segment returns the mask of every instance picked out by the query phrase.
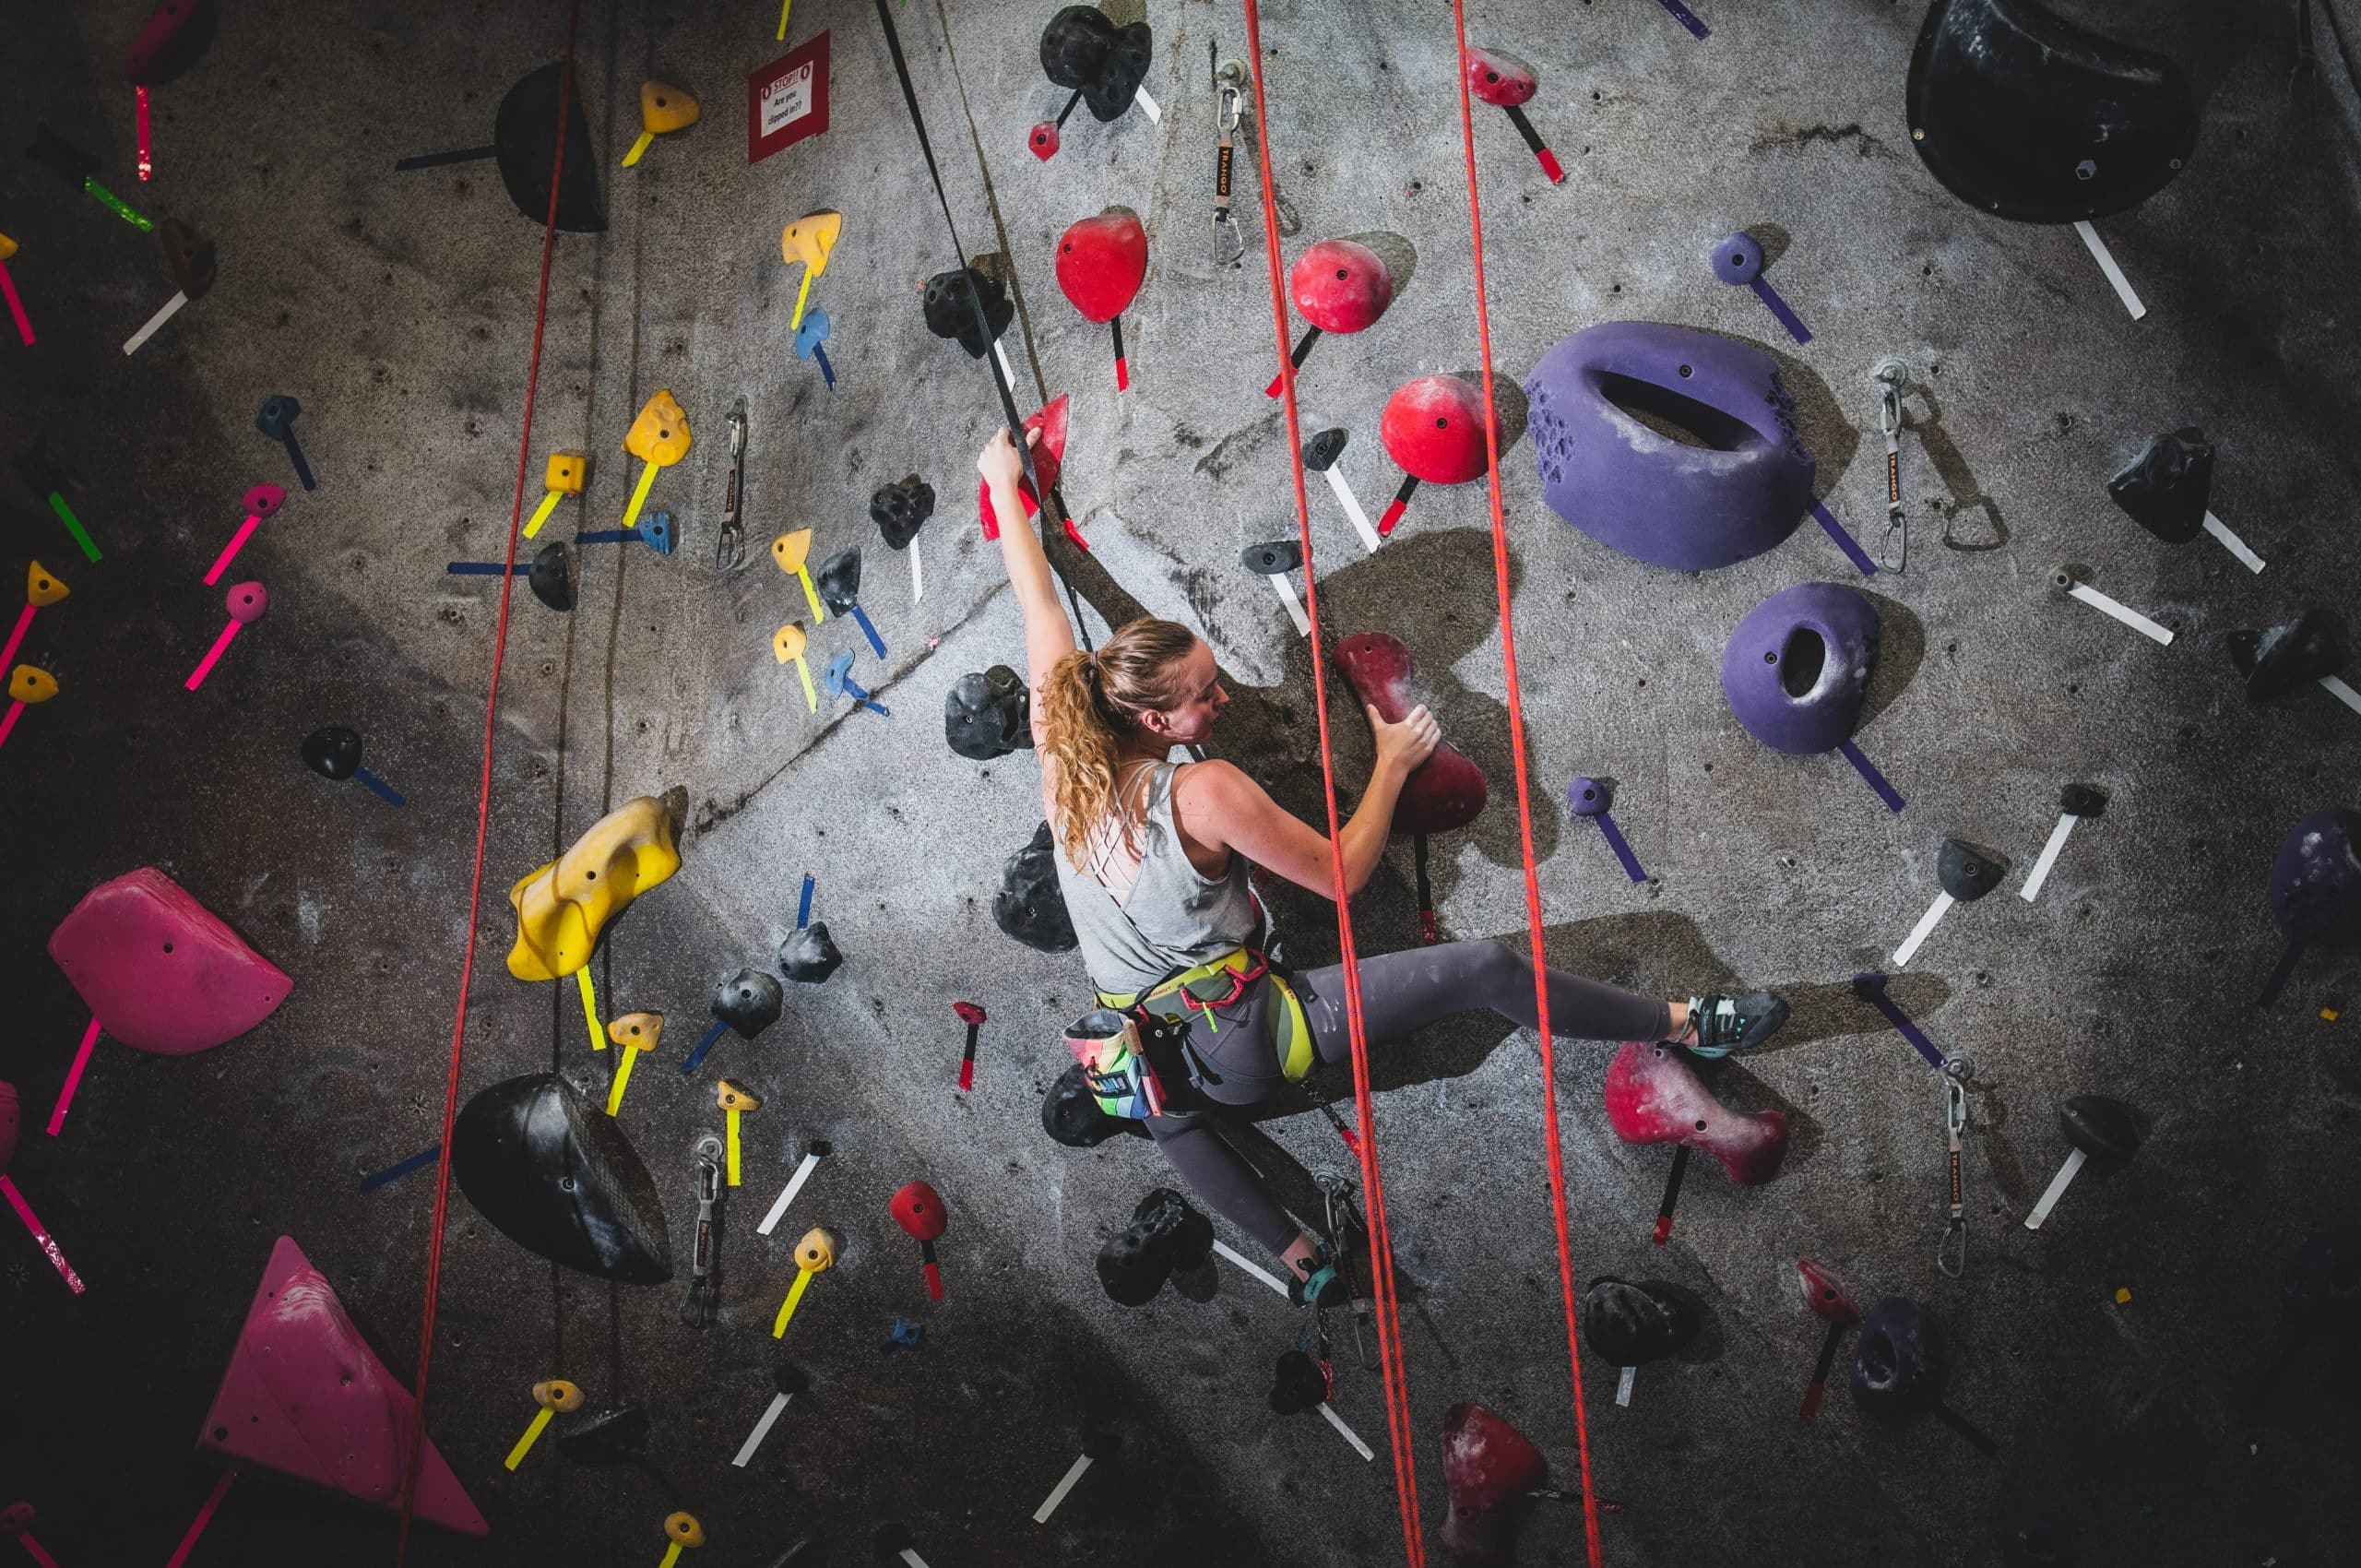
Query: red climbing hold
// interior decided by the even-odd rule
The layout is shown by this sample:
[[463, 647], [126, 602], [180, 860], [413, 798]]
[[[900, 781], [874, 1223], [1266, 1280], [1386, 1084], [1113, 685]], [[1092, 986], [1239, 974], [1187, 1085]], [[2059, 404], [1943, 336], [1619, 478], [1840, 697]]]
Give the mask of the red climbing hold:
[[1376, 252], [1352, 240], [1337, 239], [1320, 242], [1304, 252], [1290, 271], [1290, 291], [1297, 309], [1308, 323], [1324, 333], [1349, 334], [1370, 327], [1382, 317], [1393, 300], [1394, 283], [1389, 267]]
[[1483, 407], [1480, 393], [1465, 379], [1453, 375], [1433, 374], [1417, 378], [1399, 388], [1388, 401], [1382, 419], [1381, 439], [1390, 456], [1406, 472], [1423, 481], [1446, 484], [1470, 481], [1487, 472]]
[[1537, 89], [1537, 77], [1533, 69], [1513, 57], [1470, 46], [1466, 51], [1466, 80], [1469, 90], [1479, 101], [1504, 108], [1519, 106], [1533, 99]]
[[1766, 1182], [1777, 1174], [1790, 1144], [1786, 1117], [1774, 1110], [1742, 1115], [1726, 1110], [1703, 1087], [1678, 1048], [1666, 1043], [1625, 1043], [1609, 1066], [1603, 1089], [1609, 1123], [1620, 1140], [1632, 1144], [1672, 1143], [1685, 1145], [1719, 1161], [1733, 1182], [1744, 1186]]
[[[1440, 833], [1464, 826], [1478, 814], [1488, 800], [1488, 786], [1480, 767], [1446, 739], [1409, 777], [1397, 798], [1392, 824], [1393, 832], [1418, 835]], [[1362, 702], [1375, 708], [1385, 722], [1399, 723], [1415, 705], [1410, 691], [1411, 658], [1403, 641], [1388, 633], [1363, 633], [1344, 639], [1335, 649], [1336, 662]]]
[[1138, 217], [1128, 209], [1112, 208], [1096, 217], [1077, 221], [1063, 233], [1057, 247], [1055, 271], [1061, 289], [1086, 319], [1101, 324], [1113, 320], [1133, 301], [1144, 280], [1147, 257], [1147, 239]]
[[[1059, 482], [1069, 422], [1067, 396], [1062, 395], [1024, 421], [1026, 431], [1040, 430], [1042, 439], [1031, 449], [1035, 469], [1044, 488], [1054, 489]], [[983, 537], [988, 540], [997, 540], [1000, 526], [983, 480], [979, 479], [978, 494]], [[1017, 490], [1027, 518], [1038, 511], [1038, 499], [1029, 483], [1020, 478]], [[1067, 534], [1080, 548], [1088, 549], [1069, 518]]]
[[1447, 1411], [1443, 1434], [1443, 1470], [1449, 1510], [1442, 1533], [1445, 1548], [1461, 1560], [1486, 1565], [1508, 1562], [1513, 1545], [1511, 1504], [1545, 1484], [1548, 1467], [1535, 1445], [1501, 1417], [1478, 1404], [1462, 1402]]

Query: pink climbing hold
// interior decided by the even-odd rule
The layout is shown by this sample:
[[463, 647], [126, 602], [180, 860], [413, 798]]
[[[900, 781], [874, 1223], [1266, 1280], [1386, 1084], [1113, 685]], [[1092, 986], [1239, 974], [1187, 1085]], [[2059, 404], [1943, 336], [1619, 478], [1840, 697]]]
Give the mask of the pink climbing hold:
[[[389, 1510], [399, 1507], [404, 1455], [418, 1407], [361, 1336], [332, 1289], [291, 1238], [279, 1238], [197, 1441], [199, 1452], [238, 1470], [259, 1469]], [[486, 1536], [489, 1526], [430, 1438], [421, 1443], [416, 1509], [418, 1517], [461, 1533]]]
[[130, 1047], [160, 1054], [182, 1055], [220, 1045], [255, 1027], [272, 1013], [291, 990], [292, 980], [162, 873], [149, 866], [93, 887], [56, 928], [47, 948], [108, 1035]]

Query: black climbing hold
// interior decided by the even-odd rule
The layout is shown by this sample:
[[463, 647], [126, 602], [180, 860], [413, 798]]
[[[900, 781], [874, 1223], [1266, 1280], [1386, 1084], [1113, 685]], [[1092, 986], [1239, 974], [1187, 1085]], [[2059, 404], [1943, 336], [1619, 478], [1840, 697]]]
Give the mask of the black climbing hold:
[[896, 1522], [889, 1522], [880, 1526], [872, 1535], [872, 1551], [880, 1562], [898, 1562], [900, 1553], [914, 1547], [915, 1538], [907, 1526]]
[[823, 601], [830, 612], [840, 614], [849, 613], [858, 601], [861, 573], [861, 556], [858, 547], [849, 547], [829, 557], [813, 572], [813, 583]]
[[[996, 279], [972, 267], [949, 269], [930, 279], [923, 292], [923, 311], [928, 328], [935, 337], [956, 340], [971, 358], [982, 359], [1014, 321], [1014, 304], [1006, 289]], [[979, 301], [990, 337], [978, 336], [975, 304]]]
[[[550, 220], [551, 171], [557, 159], [557, 122], [565, 66], [555, 62], [527, 74], [505, 94], [495, 117], [494, 140], [497, 166], [511, 200], [523, 217], [539, 225]], [[599, 166], [585, 110], [578, 77], [563, 94], [566, 98], [565, 156], [558, 179], [555, 228], [570, 232], [599, 232], [607, 227], [599, 198], [597, 171]]]
[[1058, 11], [1043, 30], [1038, 56], [1050, 81], [1059, 87], [1080, 91], [1095, 118], [1103, 123], [1119, 118], [1130, 105], [1149, 67], [1152, 56], [1153, 30], [1144, 22], [1120, 28], [1095, 6], [1074, 5]]
[[1109, 1297], [1123, 1306], [1141, 1306], [1155, 1299], [1174, 1270], [1201, 1267], [1209, 1257], [1214, 1236], [1210, 1220], [1172, 1190], [1161, 1187], [1151, 1190], [1135, 1208], [1132, 1224], [1104, 1243], [1097, 1259], [1097, 1275]]
[[1004, 934], [1036, 950], [1053, 953], [1073, 950], [1079, 943], [1058, 882], [1053, 858], [1056, 853], [1049, 826], [1043, 822], [1026, 845], [1005, 861], [992, 902], [993, 920]]
[[1135, 1119], [1116, 1117], [1106, 1112], [1089, 1085], [1085, 1068], [1078, 1063], [1068, 1066], [1056, 1079], [1043, 1102], [1041, 1116], [1044, 1129], [1054, 1141], [1070, 1147], [1089, 1148], [1124, 1133], [1134, 1132], [1145, 1136], [1145, 1123]]
[[1081, 1453], [1094, 1460], [1109, 1457], [1121, 1451], [1123, 1443], [1121, 1434], [1101, 1425], [1084, 1428], [1081, 1442]]
[[1959, 902], [1973, 902], [1996, 888], [2006, 869], [2006, 862], [1991, 853], [1952, 838], [1945, 838], [1939, 853], [1938, 880], [1944, 892]]
[[914, 472], [903, 480], [881, 487], [872, 493], [870, 513], [888, 547], [897, 551], [907, 548], [934, 509], [935, 496], [931, 488]]
[[2106, 481], [2107, 493], [2136, 523], [2167, 543], [2187, 543], [2201, 533], [2209, 505], [2215, 448], [2205, 441], [2201, 428], [2187, 427], [2153, 437], [2133, 459]]
[[1645, 1284], [1630, 1282], [1612, 1277], [1599, 1277], [1586, 1289], [1581, 1305], [1581, 1337], [1593, 1352], [1618, 1368], [1638, 1366], [1671, 1355], [1694, 1336], [1696, 1325], [1691, 1315], [1669, 1291]]
[[844, 961], [843, 956], [833, 943], [825, 921], [816, 921], [792, 932], [779, 946], [778, 957], [781, 969], [788, 980], [807, 984], [817, 984], [825, 981]]
[[457, 1113], [451, 1146], [452, 1176], [467, 1198], [492, 1225], [519, 1245], [563, 1266], [629, 1284], [659, 1284], [673, 1277], [662, 1210], [651, 1179], [619, 1122], [606, 1115], [563, 1076], [546, 1073], [507, 1079], [479, 1091]]
[[945, 699], [945, 741], [956, 754], [974, 760], [988, 761], [1033, 745], [1029, 721], [1029, 692], [1021, 678], [1008, 666], [997, 665], [985, 671], [966, 674], [954, 683]]
[[2070, 782], [2062, 788], [2060, 797], [2060, 813], [2080, 817], [2095, 817], [2103, 814], [2106, 802], [2106, 795], [2095, 786]]
[[325, 727], [306, 736], [301, 745], [302, 758], [307, 767], [325, 778], [338, 781], [350, 780], [360, 767], [362, 754], [362, 739], [357, 731], [339, 727]]
[[1347, 431], [1340, 427], [1322, 431], [1309, 440], [1302, 450], [1306, 467], [1316, 471], [1323, 471], [1333, 466], [1347, 444]]
[[753, 1039], [779, 1018], [783, 1011], [784, 992], [780, 981], [766, 973], [745, 968], [718, 987], [710, 1008], [712, 1016], [730, 1026], [741, 1038]]
[[2100, 1095], [2075, 1096], [2061, 1104], [2058, 1114], [2060, 1126], [2069, 1142], [2094, 1161], [2118, 1163], [2130, 1159], [2142, 1140], [2135, 1112], [2122, 1102]]
[[553, 541], [541, 547], [536, 553], [529, 566], [528, 583], [533, 594], [550, 609], [562, 612], [571, 611], [575, 601], [571, 552], [564, 541]]
[[1248, 546], [1241, 553], [1240, 562], [1246, 570], [1256, 575], [1275, 576], [1299, 569], [1303, 564], [1300, 542], [1289, 540], [1276, 540], [1271, 542]]
[[779, 1394], [791, 1396], [807, 1392], [812, 1387], [812, 1379], [808, 1372], [791, 1363], [782, 1362], [774, 1368], [775, 1387]]
[[2294, 623], [2259, 632], [2241, 630], [2230, 633], [2226, 640], [2232, 660], [2246, 679], [2247, 696], [2253, 701], [2267, 700], [2338, 672], [2347, 661], [2348, 650], [2342, 619], [2332, 612], [2317, 607], [2305, 609]]
[[1326, 1402], [1328, 1394], [1327, 1380], [1318, 1363], [1302, 1349], [1290, 1349], [1277, 1358], [1273, 1386], [1268, 1396], [1271, 1408], [1278, 1414], [1288, 1415], [1313, 1408]]
[[650, 1420], [645, 1408], [626, 1407], [597, 1411], [557, 1437], [558, 1452], [570, 1461], [590, 1467], [609, 1467], [633, 1463], [644, 1456], [650, 1432]]

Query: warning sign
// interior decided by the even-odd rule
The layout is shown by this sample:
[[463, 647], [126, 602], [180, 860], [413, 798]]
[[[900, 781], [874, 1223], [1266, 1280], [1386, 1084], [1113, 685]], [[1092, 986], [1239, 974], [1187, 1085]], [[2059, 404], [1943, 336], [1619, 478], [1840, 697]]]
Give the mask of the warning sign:
[[751, 73], [748, 81], [748, 141], [750, 164], [828, 128], [829, 34], [824, 31], [782, 57]]

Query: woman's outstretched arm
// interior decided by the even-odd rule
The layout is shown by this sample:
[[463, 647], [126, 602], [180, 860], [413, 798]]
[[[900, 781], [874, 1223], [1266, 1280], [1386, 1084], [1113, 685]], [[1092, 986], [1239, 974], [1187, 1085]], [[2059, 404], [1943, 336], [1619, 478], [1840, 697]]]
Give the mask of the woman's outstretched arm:
[[[1003, 559], [1026, 624], [1028, 686], [1035, 695], [1031, 709], [1035, 742], [1041, 745], [1044, 707], [1040, 695], [1042, 683], [1058, 659], [1076, 649], [1074, 629], [1057, 597], [1054, 579], [1038, 534], [1026, 517], [1017, 484], [1023, 474], [1022, 459], [1005, 427], [995, 434], [979, 457], [977, 464], [1000, 526], [999, 540]], [[1038, 431], [1026, 432], [1027, 446], [1038, 444]]]

